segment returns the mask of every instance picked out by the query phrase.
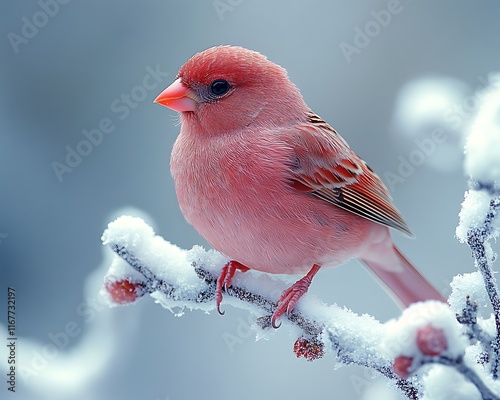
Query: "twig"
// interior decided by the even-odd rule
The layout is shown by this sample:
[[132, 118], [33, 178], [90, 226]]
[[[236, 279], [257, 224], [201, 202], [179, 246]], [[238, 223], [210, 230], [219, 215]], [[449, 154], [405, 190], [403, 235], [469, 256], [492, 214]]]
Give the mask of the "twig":
[[479, 377], [477, 373], [466, 365], [462, 357], [456, 359], [452, 359], [445, 357], [438, 357], [437, 359], [434, 357], [427, 357], [422, 360], [422, 365], [430, 363], [436, 363], [452, 367], [472, 382], [477, 388], [480, 392], [483, 400], [499, 400], [500, 398], [491, 391], [486, 385], [483, 380]]
[[479, 341], [488, 352], [490, 351], [490, 348], [493, 337], [490, 335], [479, 326], [477, 322], [477, 316], [478, 306], [476, 302], [471, 302], [470, 297], [471, 296], [467, 296], [465, 308], [463, 309], [461, 314], [456, 313], [456, 318], [459, 323], [464, 325], [468, 328], [467, 335], [470, 339], [474, 339]]
[[408, 379], [402, 379], [394, 373], [392, 367], [371, 362], [368, 360], [357, 360], [353, 358], [352, 352], [344, 350], [339, 340], [338, 336], [336, 336], [332, 330], [328, 330], [328, 336], [333, 348], [336, 349], [337, 359], [346, 365], [353, 364], [359, 365], [367, 368], [374, 369], [389, 379], [395, 382], [395, 386], [400, 390], [405, 397], [411, 400], [417, 400], [420, 398], [418, 389]]
[[493, 393], [485, 384], [481, 378], [476, 374], [476, 372], [468, 367], [462, 362], [452, 365], [457, 371], [466, 377], [477, 387], [481, 394], [483, 400], [499, 400], [500, 398]]
[[112, 250], [138, 272], [143, 275], [145, 279], [144, 283], [146, 292], [151, 293], [158, 291], [164, 294], [169, 299], [176, 301], [184, 301], [200, 303], [206, 302], [212, 300], [214, 297], [214, 291], [201, 291], [194, 297], [190, 297], [188, 293], [179, 294], [175, 285], [173, 285], [156, 276], [152, 271], [124, 246], [120, 246], [111, 242], [109, 245]]
[[498, 378], [500, 358], [500, 294], [490, 265], [492, 261], [486, 251], [486, 243], [490, 238], [492, 230], [492, 223], [497, 214], [500, 207], [500, 198], [495, 198], [490, 201], [490, 206], [484, 222], [480, 227], [470, 229], [467, 234], [467, 242], [472, 251], [477, 266], [483, 277], [484, 282], [492, 307], [494, 315], [497, 333], [496, 337], [492, 340], [491, 345], [494, 355], [492, 365], [492, 374], [494, 379]]

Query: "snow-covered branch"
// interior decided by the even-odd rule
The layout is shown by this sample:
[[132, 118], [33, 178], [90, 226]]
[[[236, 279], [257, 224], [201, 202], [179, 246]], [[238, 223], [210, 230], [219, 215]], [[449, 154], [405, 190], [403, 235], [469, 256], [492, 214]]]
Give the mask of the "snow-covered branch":
[[[470, 178], [470, 190], [466, 193], [460, 216], [460, 223], [457, 229], [457, 237], [468, 244], [475, 260], [475, 264], [482, 276], [495, 321], [495, 332], [489, 336], [477, 331], [475, 319], [467, 321], [465, 313], [461, 317], [469, 327], [469, 334], [476, 335], [484, 347], [491, 365], [491, 374], [494, 379], [498, 379], [500, 366], [500, 294], [493, 271], [492, 266], [496, 256], [491, 247], [490, 240], [498, 237], [500, 233], [500, 220], [498, 216], [500, 208], [500, 77], [497, 76], [481, 96], [482, 102], [472, 126], [465, 150], [465, 169]], [[470, 298], [468, 298], [464, 310], [473, 311], [470, 307]]]
[[[163, 306], [171, 311], [180, 310], [177, 315], [185, 308], [201, 310], [207, 312], [215, 309], [215, 287], [218, 274], [227, 260], [216, 251], [206, 251], [198, 246], [189, 251], [182, 250], [154, 234], [152, 228], [139, 218], [123, 216], [110, 224], [103, 236], [103, 243], [108, 245], [117, 254], [105, 278], [105, 289], [103, 293], [113, 305], [132, 303], [147, 292]], [[384, 326], [368, 315], [359, 316], [346, 309], [335, 306], [325, 306], [307, 294], [297, 308], [292, 311], [283, 325], [296, 330], [298, 338], [293, 346], [295, 354], [310, 361], [322, 357], [326, 349], [332, 349], [338, 361], [345, 364], [356, 364], [374, 369], [393, 381], [408, 399], [418, 399], [418, 390], [413, 381], [401, 378], [392, 369], [392, 359], [378, 348], [384, 334]], [[254, 328], [258, 337], [266, 337], [273, 333], [270, 319], [280, 292], [286, 287], [286, 283], [266, 275], [252, 272], [238, 275], [227, 290], [224, 304], [246, 309], [258, 316]]]
[[496, 336], [491, 340], [490, 344], [492, 351], [492, 374], [495, 379], [498, 379], [500, 359], [500, 296], [496, 281], [493, 275], [492, 264], [496, 256], [493, 252], [488, 242], [491, 236], [492, 230], [492, 221], [494, 220], [500, 206], [500, 198], [490, 200], [490, 207], [483, 223], [481, 227], [474, 227], [469, 229], [467, 233], [467, 242], [471, 249], [476, 265], [483, 277], [484, 282], [492, 307], [495, 320], [496, 330]]
[[[322, 304], [307, 294], [287, 318], [283, 325], [293, 330], [298, 338], [293, 346], [295, 354], [310, 361], [322, 357], [324, 353], [333, 354], [338, 362], [363, 366], [376, 371], [388, 378], [407, 399], [420, 399], [422, 387], [419, 372], [422, 366], [446, 365], [459, 372], [462, 380], [471, 382], [484, 399], [496, 399], [483, 374], [471, 367], [470, 357], [466, 357], [467, 338], [489, 337], [479, 328], [475, 328], [473, 335], [462, 334], [459, 322], [446, 304], [432, 301], [413, 305], [404, 312], [400, 319], [383, 324], [368, 315], [357, 315], [344, 308]], [[151, 227], [139, 218], [124, 216], [109, 224], [102, 240], [117, 254], [105, 278], [105, 289], [103, 293], [113, 305], [131, 303], [148, 293], [164, 307], [181, 315], [185, 308], [207, 312], [215, 309], [214, 295], [217, 276], [227, 259], [214, 251], [206, 251], [199, 247], [185, 251], [155, 235]], [[271, 328], [270, 319], [280, 293], [287, 283], [264, 274], [250, 272], [236, 275], [232, 286], [227, 291], [224, 304], [246, 309], [257, 316], [254, 329], [258, 338], [270, 336], [275, 331]], [[474, 306], [469, 303], [469, 308], [463, 312], [462, 322], [471, 325], [477, 318], [474, 313]]]

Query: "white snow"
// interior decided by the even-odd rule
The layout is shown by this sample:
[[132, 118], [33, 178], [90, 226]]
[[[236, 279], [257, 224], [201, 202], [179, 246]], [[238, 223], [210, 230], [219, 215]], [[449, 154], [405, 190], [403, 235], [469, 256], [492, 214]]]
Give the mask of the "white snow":
[[427, 301], [413, 304], [403, 311], [402, 315], [397, 319], [389, 321], [385, 324], [385, 333], [382, 344], [383, 348], [391, 358], [402, 355], [418, 359], [422, 356], [417, 344], [417, 330], [429, 324], [436, 328], [444, 331], [447, 343], [447, 348], [443, 354], [453, 358], [455, 358], [463, 354], [466, 345], [465, 340], [460, 334], [461, 330], [460, 325], [457, 321], [455, 315], [449, 308], [447, 304], [436, 301]]
[[[109, 224], [102, 237], [103, 244], [106, 245], [111, 243], [124, 247], [144, 264], [157, 277], [175, 285], [181, 294], [197, 293], [204, 288], [205, 282], [201, 281], [190, 264], [187, 260], [185, 251], [156, 235], [151, 227], [140, 218], [128, 216], [121, 216]], [[118, 277], [117, 272], [113, 271], [111, 273]], [[121, 272], [126, 275], [131, 272]], [[128, 270], [133, 270], [130, 266]]]
[[[481, 343], [477, 343], [468, 347], [465, 354], [464, 361], [467, 366], [476, 373], [487, 386], [490, 390], [498, 396], [500, 393], [500, 382], [492, 378], [489, 366], [488, 364], [485, 368], [482, 364], [478, 363], [479, 356], [484, 356], [484, 348], [479, 344]], [[490, 322], [494, 332], [496, 334], [495, 324], [493, 318], [488, 322]]]
[[476, 271], [471, 273], [461, 274], [454, 276], [452, 281], [450, 284], [452, 291], [449, 297], [448, 301], [452, 310], [456, 313], [460, 314], [466, 305], [466, 297], [470, 295], [471, 302], [476, 302], [481, 307], [485, 307], [489, 302], [489, 298], [484, 285], [483, 277], [479, 271]]
[[476, 387], [462, 375], [452, 368], [439, 365], [434, 365], [423, 378], [424, 395], [421, 400], [480, 400], [481, 396]]
[[[500, 191], [500, 74], [490, 74], [489, 79], [490, 85], [478, 93], [479, 106], [470, 131], [465, 148], [465, 171], [478, 185], [478, 191], [474, 188], [466, 192], [460, 215], [460, 223], [456, 230], [456, 235], [462, 242], [466, 242], [468, 230], [482, 226], [489, 210], [490, 202], [496, 195], [491, 190]], [[500, 235], [500, 220], [497, 216], [492, 222], [492, 237]]]
[[472, 125], [465, 149], [465, 169], [466, 173], [476, 180], [483, 183], [500, 185], [500, 74], [490, 76], [490, 86], [483, 90], [480, 95], [481, 100], [477, 114]]
[[383, 340], [385, 331], [383, 325], [369, 314], [357, 315], [348, 309], [335, 306], [323, 308], [323, 314], [322, 321], [329, 321], [327, 324], [327, 331], [324, 335], [325, 342], [328, 343], [330, 332], [338, 342], [342, 350], [342, 354], [346, 354], [354, 360], [364, 360], [369, 363], [378, 364], [383, 364], [391, 361], [389, 357], [379, 349], [380, 344]]
[[486, 190], [470, 190], [465, 193], [465, 196], [459, 216], [460, 221], [458, 226], [456, 229], [456, 236], [461, 242], [466, 243], [467, 241], [467, 234], [470, 229], [477, 228], [483, 225], [489, 209], [492, 196]]

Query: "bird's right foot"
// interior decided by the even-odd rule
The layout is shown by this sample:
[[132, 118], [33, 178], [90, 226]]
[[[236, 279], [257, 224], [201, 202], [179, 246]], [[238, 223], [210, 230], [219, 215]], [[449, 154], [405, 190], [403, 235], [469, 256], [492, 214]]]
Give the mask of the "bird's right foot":
[[222, 290], [224, 287], [224, 291], [227, 292], [227, 288], [231, 286], [231, 282], [237, 269], [238, 270], [245, 272], [251, 269], [236, 261], [232, 260], [225, 264], [217, 280], [215, 294], [215, 298], [217, 309], [220, 315], [224, 315], [225, 312], [221, 310], [220, 305], [222, 301]]

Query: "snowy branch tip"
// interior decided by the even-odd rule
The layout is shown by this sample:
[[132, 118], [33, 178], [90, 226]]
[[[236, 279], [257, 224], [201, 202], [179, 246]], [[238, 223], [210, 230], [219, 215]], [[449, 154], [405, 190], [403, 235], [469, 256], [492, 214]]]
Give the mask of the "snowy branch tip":
[[465, 197], [460, 214], [460, 222], [455, 233], [461, 242], [469, 242], [471, 235], [482, 236], [482, 241], [495, 238], [500, 234], [500, 225], [499, 218], [496, 218], [500, 204], [500, 74], [492, 74], [490, 80], [490, 85], [477, 95], [480, 100], [479, 108], [472, 124], [465, 148], [465, 172], [470, 178], [470, 190], [465, 193]]

